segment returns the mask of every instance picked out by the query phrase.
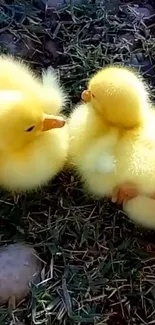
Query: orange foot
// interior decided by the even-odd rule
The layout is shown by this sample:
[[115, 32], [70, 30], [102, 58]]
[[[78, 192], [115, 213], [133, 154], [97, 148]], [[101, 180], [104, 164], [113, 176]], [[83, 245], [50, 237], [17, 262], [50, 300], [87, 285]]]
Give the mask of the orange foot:
[[150, 197], [150, 198], [155, 200], [155, 193], [154, 193], [148, 197]]
[[122, 204], [126, 203], [129, 200], [139, 195], [138, 189], [137, 188], [135, 184], [131, 183], [124, 183], [124, 184], [120, 186], [116, 186], [113, 191], [112, 197], [112, 201], [113, 203]]

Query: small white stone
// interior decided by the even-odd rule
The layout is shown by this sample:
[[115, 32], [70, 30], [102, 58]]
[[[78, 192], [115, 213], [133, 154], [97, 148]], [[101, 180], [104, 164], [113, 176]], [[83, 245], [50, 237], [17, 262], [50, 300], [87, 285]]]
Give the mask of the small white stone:
[[8, 301], [11, 296], [15, 296], [17, 303], [23, 299], [28, 295], [29, 291], [29, 282], [35, 282], [40, 281], [40, 275], [42, 264], [37, 255], [36, 251], [31, 247], [27, 245], [21, 244], [13, 244], [0, 248], [0, 303], [1, 305], [8, 302]]

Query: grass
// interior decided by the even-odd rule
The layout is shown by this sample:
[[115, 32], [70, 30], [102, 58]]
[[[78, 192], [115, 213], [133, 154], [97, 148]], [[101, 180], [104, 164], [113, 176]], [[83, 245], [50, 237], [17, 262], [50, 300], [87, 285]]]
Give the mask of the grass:
[[[57, 325], [87, 324], [104, 325], [128, 325], [155, 324], [155, 234], [139, 228], [130, 222], [123, 212], [106, 200], [96, 201], [84, 195], [80, 182], [73, 173], [62, 173], [47, 187], [39, 192], [20, 197], [15, 202], [9, 193], [1, 193], [0, 206], [0, 235], [1, 245], [18, 241], [25, 241], [35, 246], [44, 262], [41, 284], [31, 286], [31, 295], [14, 310], [8, 310], [4, 307], [0, 309], [0, 324], [13, 324], [18, 321], [22, 321], [26, 324]], [[0, 38], [1, 50], [9, 52], [21, 57], [40, 73], [42, 69], [52, 64], [57, 70], [63, 83], [68, 91], [71, 101], [67, 112], [71, 110], [72, 104], [77, 102], [89, 76], [100, 67], [112, 62], [116, 63], [133, 64], [141, 67], [141, 71], [150, 84], [151, 94], [154, 98], [153, 86], [155, 38], [153, 18], [137, 20], [137, 15], [131, 9], [133, 4], [123, 1], [118, 6], [115, 0], [115, 8], [110, 1], [105, 1], [104, 7], [90, 2], [77, 7], [72, 4], [56, 11], [47, 10], [47, 3], [36, 1], [3, 1], [0, 13]]]

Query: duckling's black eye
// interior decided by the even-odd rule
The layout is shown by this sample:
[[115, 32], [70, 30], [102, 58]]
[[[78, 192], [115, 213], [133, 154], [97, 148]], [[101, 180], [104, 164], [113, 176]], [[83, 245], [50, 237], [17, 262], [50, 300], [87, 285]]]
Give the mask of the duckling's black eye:
[[95, 96], [96, 95], [92, 94], [92, 97], [95, 98]]
[[35, 127], [36, 126], [32, 126], [30, 127], [25, 131], [27, 132], [31, 132]]

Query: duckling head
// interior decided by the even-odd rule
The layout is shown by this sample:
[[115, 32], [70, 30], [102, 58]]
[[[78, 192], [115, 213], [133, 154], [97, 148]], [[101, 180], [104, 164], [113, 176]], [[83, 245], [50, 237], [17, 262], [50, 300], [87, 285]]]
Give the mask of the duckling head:
[[95, 74], [89, 82], [87, 90], [83, 91], [82, 95], [82, 99], [87, 103], [91, 103], [92, 107], [99, 113], [104, 120], [106, 122], [117, 127], [118, 126], [128, 128], [140, 126], [144, 119], [144, 116], [147, 114], [149, 105], [148, 93], [144, 84], [142, 80], [132, 71], [128, 69], [123, 67], [111, 66], [104, 68]]
[[19, 91], [13, 90], [5, 90], [0, 92], [0, 106], [1, 104], [0, 113], [0, 150], [9, 151], [17, 150], [21, 149], [33, 141], [39, 136], [43, 135], [47, 131], [54, 129], [64, 127], [65, 121], [62, 117], [55, 115], [43, 113], [47, 110], [44, 110], [43, 103], [39, 96], [26, 95]]

